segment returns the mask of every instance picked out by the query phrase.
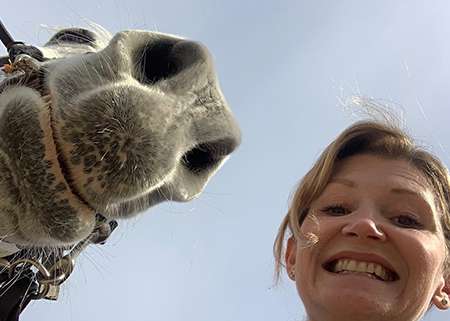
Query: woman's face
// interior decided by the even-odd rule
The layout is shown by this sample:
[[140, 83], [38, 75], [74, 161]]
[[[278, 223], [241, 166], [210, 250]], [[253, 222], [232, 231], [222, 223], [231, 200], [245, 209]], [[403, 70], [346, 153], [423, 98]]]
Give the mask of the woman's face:
[[341, 163], [332, 179], [320, 197], [312, 203], [310, 211], [301, 228], [302, 234], [313, 233], [319, 238], [314, 246], [305, 246], [303, 241], [289, 240], [286, 255], [286, 266], [289, 272], [294, 272], [296, 285], [309, 317], [313, 321], [338, 320], [417, 320], [429, 307], [431, 302], [441, 308], [447, 308], [440, 302], [444, 298], [448, 299], [449, 288], [445, 281], [442, 271], [445, 255], [444, 237], [432, 191], [419, 171], [403, 160], [392, 160], [370, 155], [359, 155], [348, 158]]

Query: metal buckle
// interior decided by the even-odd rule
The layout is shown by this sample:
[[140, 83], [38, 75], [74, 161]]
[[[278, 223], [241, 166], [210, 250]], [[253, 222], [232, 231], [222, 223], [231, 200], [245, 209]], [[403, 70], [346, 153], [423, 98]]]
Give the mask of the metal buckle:
[[104, 244], [106, 240], [118, 225], [115, 220], [107, 221], [101, 214], [96, 215], [97, 224], [92, 233], [86, 238], [78, 243], [68, 251], [68, 253], [57, 259], [50, 266], [42, 257], [34, 258], [20, 258], [11, 262], [3, 258], [0, 259], [0, 269], [4, 272], [8, 272], [8, 280], [0, 285], [0, 293], [3, 287], [8, 286], [12, 286], [14, 280], [19, 278], [24, 271], [32, 271], [38, 286], [37, 291], [29, 294], [33, 300], [43, 299], [53, 300], [57, 300], [59, 293], [59, 288], [61, 284], [67, 280], [73, 271], [76, 258], [85, 248], [91, 244]]

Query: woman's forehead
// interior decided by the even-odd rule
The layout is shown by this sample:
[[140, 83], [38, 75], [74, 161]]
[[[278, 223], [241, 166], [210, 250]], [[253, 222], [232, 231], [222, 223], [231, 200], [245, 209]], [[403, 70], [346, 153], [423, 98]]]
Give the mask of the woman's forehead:
[[411, 189], [416, 192], [421, 191], [430, 190], [430, 186], [424, 175], [414, 166], [405, 160], [399, 159], [391, 159], [374, 155], [369, 155], [363, 154], [353, 156], [341, 161], [336, 167], [329, 183], [338, 183], [350, 187], [356, 188], [363, 184], [373, 184], [381, 186], [388, 186], [399, 189]]
[[391, 159], [374, 155], [369, 155], [364, 154], [352, 156], [340, 162], [321, 196], [339, 193], [337, 194], [354, 195], [354, 192], [363, 191], [368, 192], [371, 196], [380, 195], [411, 200], [417, 200], [424, 204], [435, 213], [437, 209], [436, 194], [426, 178], [417, 168], [405, 160], [397, 159]]

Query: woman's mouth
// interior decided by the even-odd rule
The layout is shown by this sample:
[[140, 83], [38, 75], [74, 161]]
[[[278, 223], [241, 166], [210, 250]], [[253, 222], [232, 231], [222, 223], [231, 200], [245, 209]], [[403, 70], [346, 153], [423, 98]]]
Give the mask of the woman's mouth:
[[347, 258], [341, 258], [339, 259], [331, 260], [322, 265], [322, 266], [326, 271], [337, 274], [354, 274], [363, 275], [368, 277], [374, 279], [385, 282], [391, 282], [399, 280], [398, 274], [394, 271], [378, 263], [372, 262], [361, 261]]

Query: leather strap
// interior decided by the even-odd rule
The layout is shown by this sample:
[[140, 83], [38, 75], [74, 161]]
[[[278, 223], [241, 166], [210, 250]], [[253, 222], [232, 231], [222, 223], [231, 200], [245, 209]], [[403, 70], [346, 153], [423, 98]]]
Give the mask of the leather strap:
[[[42, 51], [37, 48], [33, 46], [27, 45], [19, 41], [15, 41], [11, 35], [0, 20], [0, 39], [7, 50], [9, 55], [9, 59], [12, 63], [14, 61], [16, 56], [20, 54], [25, 54], [41, 62], [45, 60]], [[2, 63], [5, 62], [3, 58]]]
[[7, 286], [5, 290], [0, 295], [0, 321], [18, 321], [21, 312], [22, 312], [32, 299], [32, 295], [38, 291], [38, 284], [34, 279], [35, 273], [31, 269], [22, 272], [17, 280], [9, 280], [7, 273], [0, 274], [0, 283], [11, 282], [11, 286]]
[[9, 49], [10, 46], [15, 42], [10, 34], [7, 30], [6, 28], [0, 20], [0, 39], [6, 48]]

